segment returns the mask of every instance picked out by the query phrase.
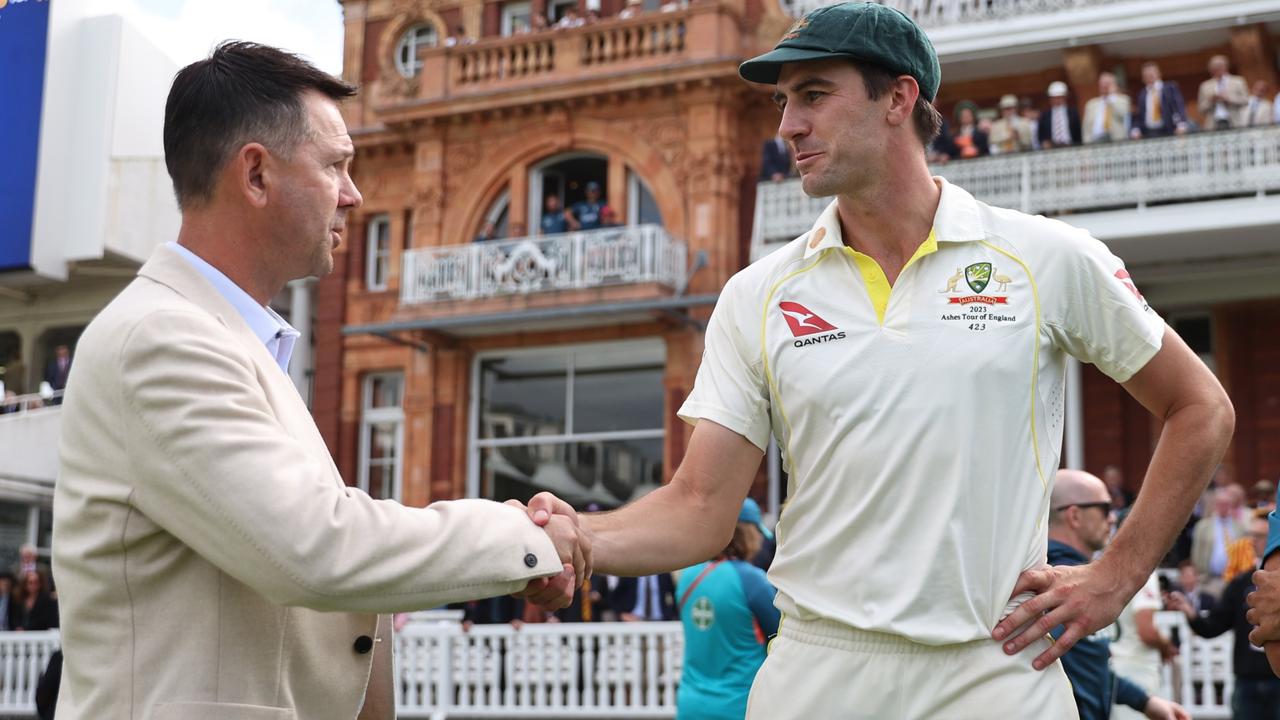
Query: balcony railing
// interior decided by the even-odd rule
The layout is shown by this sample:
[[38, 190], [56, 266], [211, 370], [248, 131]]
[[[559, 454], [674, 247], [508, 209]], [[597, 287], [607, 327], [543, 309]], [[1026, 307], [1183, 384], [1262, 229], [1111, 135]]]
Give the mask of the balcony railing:
[[[1123, 0], [870, 0], [900, 10], [912, 18], [923, 27], [932, 28], [965, 23], [999, 20], [1022, 16], [1063, 12], [1087, 7], [1115, 3]], [[833, 4], [835, 0], [783, 0], [783, 6], [792, 16], [799, 17], [818, 7]]]
[[[992, 205], [1040, 214], [1140, 207], [1155, 203], [1183, 202], [1280, 191], [1280, 125], [1243, 130], [1201, 133], [1184, 136], [1094, 145], [982, 158], [932, 166], [930, 170]], [[775, 183], [761, 183], [758, 187], [753, 244], [754, 257], [807, 231], [831, 199], [806, 197], [798, 179]]]
[[[683, 637], [681, 623], [562, 623], [513, 627], [509, 625], [478, 625], [465, 632], [456, 621], [412, 622], [395, 636], [396, 701], [398, 718], [469, 717], [508, 718], [673, 718], [683, 659]], [[1160, 612], [1155, 623], [1166, 635], [1175, 630], [1181, 639], [1181, 653], [1172, 661], [1180, 672], [1165, 664], [1158, 695], [1181, 701], [1195, 718], [1229, 718], [1234, 678], [1230, 634], [1207, 640], [1194, 636], [1180, 612]], [[51, 652], [58, 647], [58, 632], [0, 633], [0, 715], [34, 717], [34, 688]], [[1223, 702], [1218, 704], [1214, 686], [1225, 687]]]
[[544, 236], [409, 250], [403, 257], [402, 302], [408, 304], [448, 300], [458, 300], [641, 283], [658, 283], [674, 289], [685, 284], [687, 250], [684, 242], [672, 238], [660, 225], [640, 225]]

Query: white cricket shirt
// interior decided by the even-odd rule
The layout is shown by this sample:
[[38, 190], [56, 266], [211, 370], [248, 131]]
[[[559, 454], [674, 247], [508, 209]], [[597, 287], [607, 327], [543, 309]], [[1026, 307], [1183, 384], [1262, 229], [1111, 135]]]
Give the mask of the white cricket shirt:
[[775, 434], [789, 475], [789, 498], [778, 523], [779, 546], [769, 576], [779, 591], [777, 605], [786, 614], [834, 619], [860, 629], [898, 634], [928, 645], [984, 639], [1002, 616], [1019, 572], [1045, 561], [1049, 486], [1061, 449], [1066, 356], [1092, 363], [1120, 383], [1130, 378], [1158, 351], [1165, 325], [1142, 299], [1120, 260], [1084, 231], [1057, 221], [991, 207], [938, 177], [942, 195], [931, 234], [891, 287], [876, 262], [844, 245], [834, 201], [808, 233], [739, 272], [726, 284], [706, 331], [704, 356], [691, 394], [678, 413], [686, 422], [708, 419], [738, 432], [762, 449]]

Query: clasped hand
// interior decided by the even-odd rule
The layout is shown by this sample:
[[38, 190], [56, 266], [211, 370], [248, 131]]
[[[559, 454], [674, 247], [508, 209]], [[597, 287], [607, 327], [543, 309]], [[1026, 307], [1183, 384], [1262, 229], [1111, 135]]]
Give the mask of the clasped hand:
[[540, 578], [529, 582], [524, 589], [514, 595], [538, 607], [551, 611], [561, 609], [570, 605], [575, 591], [592, 575], [592, 550], [590, 537], [581, 525], [577, 512], [566, 502], [544, 491], [533, 497], [527, 506], [515, 500], [509, 500], [505, 503], [529, 513], [530, 520], [543, 529], [554, 544], [563, 568], [561, 574], [550, 578]]

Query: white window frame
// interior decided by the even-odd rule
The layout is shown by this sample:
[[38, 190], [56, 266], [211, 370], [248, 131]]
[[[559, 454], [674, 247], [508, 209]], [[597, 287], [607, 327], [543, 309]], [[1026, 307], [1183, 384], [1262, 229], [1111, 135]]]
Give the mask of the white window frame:
[[523, 16], [527, 28], [532, 27], [533, 8], [530, 0], [517, 0], [503, 3], [501, 10], [501, 33], [504, 38], [516, 33], [516, 21]]
[[384, 291], [388, 289], [388, 281], [390, 273], [391, 247], [391, 219], [389, 214], [382, 214], [371, 217], [367, 224], [366, 237], [366, 288], [371, 291]]
[[[395, 68], [400, 75], [406, 78], [411, 78], [416, 76], [421, 72], [422, 64], [418, 58], [418, 47], [437, 47], [441, 41], [439, 29], [433, 24], [428, 22], [423, 22], [412, 25], [403, 32], [396, 45], [394, 57]], [[429, 30], [434, 39], [429, 45], [419, 40], [419, 33]], [[402, 57], [407, 46], [410, 54], [409, 64], [407, 66]]]
[[[370, 429], [374, 424], [396, 423], [393, 478], [390, 498], [401, 503], [404, 462], [404, 413], [403, 409], [405, 388], [403, 372], [398, 371], [368, 373], [363, 379], [361, 394], [361, 412], [359, 430], [358, 485], [362, 491], [369, 492], [370, 447], [369, 443]], [[372, 408], [372, 389], [375, 378], [398, 378], [400, 385], [400, 401], [397, 407]]]
[[[466, 493], [468, 498], [480, 498], [480, 456], [486, 448], [518, 446], [603, 442], [625, 440], [665, 439], [665, 426], [654, 429], [574, 433], [573, 428], [574, 384], [574, 354], [597, 350], [623, 350], [634, 348], [638, 351], [650, 350], [656, 347], [662, 350], [664, 375], [667, 362], [667, 353], [664, 341], [660, 338], [644, 338], [633, 340], [597, 343], [586, 343], [528, 348], [496, 349], [477, 353], [472, 362], [470, 417], [468, 432], [467, 477]], [[565, 432], [561, 434], [481, 439], [479, 433], [481, 414], [481, 368], [484, 361], [497, 357], [526, 357], [532, 355], [567, 356], [565, 410]]]

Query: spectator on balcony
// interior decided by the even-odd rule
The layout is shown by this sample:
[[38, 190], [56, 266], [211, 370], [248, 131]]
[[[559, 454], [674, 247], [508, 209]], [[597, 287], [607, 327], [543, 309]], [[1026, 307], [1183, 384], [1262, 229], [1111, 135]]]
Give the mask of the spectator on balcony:
[[[1236, 676], [1235, 691], [1231, 699], [1234, 718], [1241, 720], [1275, 718], [1280, 707], [1280, 679], [1273, 674], [1263, 651], [1250, 642], [1249, 635], [1253, 627], [1246, 616], [1249, 609], [1245, 598], [1253, 590], [1255, 570], [1251, 569], [1234, 579], [1227, 585], [1217, 606], [1208, 612], [1198, 612], [1182, 593], [1170, 593], [1170, 609], [1184, 612], [1191, 630], [1201, 637], [1215, 637], [1234, 629], [1234, 639], [1232, 668]], [[1266, 548], [1268, 525], [1266, 513], [1258, 513], [1249, 524], [1249, 538], [1257, 556], [1261, 557]]]
[[1248, 86], [1243, 78], [1229, 73], [1229, 65], [1227, 57], [1223, 55], [1215, 55], [1209, 60], [1208, 69], [1211, 77], [1200, 84], [1198, 95], [1198, 105], [1205, 129], [1215, 129], [1219, 130], [1244, 127], [1248, 125], [1247, 110], [1249, 95]]
[[584, 25], [586, 21], [576, 5], [571, 5], [566, 8], [565, 13], [555, 25], [555, 29], [570, 29], [580, 27]]
[[496, 224], [491, 220], [485, 222], [480, 231], [473, 240], [473, 242], [487, 242], [499, 239], [497, 228]]
[[965, 159], [983, 156], [989, 153], [988, 136], [980, 130], [977, 123], [977, 105], [969, 100], [963, 100], [957, 104], [953, 114], [955, 129], [950, 138], [951, 157]]
[[1274, 117], [1274, 108], [1270, 91], [1270, 84], [1265, 80], [1259, 80], [1255, 81], [1245, 110], [1246, 126], [1251, 127], [1263, 126], [1272, 124], [1276, 121]]
[[616, 212], [609, 204], [602, 207], [600, 215], [600, 227], [604, 228], [611, 227], [619, 227], [623, 225], [619, 220]]
[[750, 505], [744, 504], [728, 546], [714, 560], [682, 570], [677, 589], [679, 613], [684, 633], [684, 655], [683, 672], [677, 698], [677, 717], [681, 720], [742, 720], [746, 714], [748, 697], [752, 683], [766, 656], [766, 638], [776, 633], [780, 615], [774, 604], [776, 592], [761, 569], [751, 564], [750, 559], [759, 552], [763, 538], [758, 527], [759, 507], [749, 498]]
[[22, 360], [20, 348], [15, 348], [14, 352], [5, 365], [3, 375], [3, 389], [11, 391], [16, 395], [22, 395], [27, 393], [26, 370], [25, 364]]
[[17, 402], [17, 394], [6, 388], [3, 391], [2, 399], [0, 399], [0, 415], [18, 413], [21, 409], [21, 403]]
[[764, 142], [762, 148], [762, 162], [760, 176], [760, 181], [780, 182], [793, 175], [793, 159], [784, 139], [779, 135], [775, 135], [775, 137]]
[[620, 577], [609, 595], [610, 605], [622, 622], [665, 621], [676, 619], [674, 583], [669, 572], [639, 577]]
[[1146, 62], [1142, 67], [1142, 77], [1144, 85], [1135, 98], [1135, 104], [1130, 133], [1131, 138], [1156, 137], [1167, 136], [1172, 134], [1183, 135], [1190, 130], [1183, 97], [1177, 85], [1173, 83], [1165, 83], [1162, 79], [1159, 65], [1153, 62]]
[[945, 164], [952, 158], [955, 150], [951, 143], [949, 125], [944, 118], [940, 125], [939, 133], [928, 144], [926, 148], [926, 161], [931, 164]]
[[597, 229], [600, 225], [601, 212], [604, 206], [601, 200], [601, 186], [595, 181], [589, 181], [585, 188], [586, 199], [575, 203], [572, 208], [566, 211], [564, 216], [570, 230], [575, 231]]
[[14, 578], [23, 578], [28, 572], [39, 572], [47, 582], [51, 576], [50, 566], [46, 563], [39, 560], [38, 550], [33, 544], [25, 543], [19, 549], [19, 559], [10, 569]]
[[674, 12], [685, 8], [689, 5], [687, 0], [668, 0], [662, 4], [659, 9], [660, 12]]
[[1032, 132], [1032, 140], [1033, 150], [1041, 150], [1038, 135], [1038, 131], [1040, 111], [1031, 97], [1022, 97], [1019, 101], [1019, 113], [1037, 132]]
[[1118, 92], [1116, 77], [1113, 73], [1104, 72], [1099, 75], [1098, 84], [1099, 95], [1086, 102], [1083, 121], [1084, 144], [1126, 140], [1129, 136], [1131, 117], [1131, 105], [1129, 97]]
[[1049, 101], [1049, 109], [1040, 116], [1037, 134], [1041, 148], [1045, 149], [1081, 144], [1081, 125], [1079, 116], [1074, 106], [1068, 103], [1068, 88], [1065, 82], [1055, 81], [1048, 86], [1047, 94]]
[[8, 607], [8, 622], [10, 630], [21, 631], [25, 630], [36, 631], [59, 627], [57, 602], [49, 595], [42, 573], [31, 571], [24, 574], [14, 592]]
[[530, 23], [526, 32], [531, 33], [538, 33], [546, 31], [550, 28], [546, 15], [540, 12], [534, 12], [530, 18]]
[[644, 12], [643, 0], [627, 0], [625, 6], [618, 15], [619, 19], [629, 19], [638, 16]]
[[15, 587], [16, 579], [12, 573], [5, 571], [0, 571], [0, 631], [6, 631], [11, 629], [8, 623], [9, 609], [13, 602], [12, 598]]
[[[65, 389], [72, 362], [72, 357], [69, 347], [64, 344], [60, 344], [55, 347], [54, 358], [50, 360], [46, 368], [44, 379], [54, 391], [61, 391]], [[52, 400], [53, 404], [61, 404], [62, 400], [60, 396]]]
[[1018, 100], [1015, 95], [1005, 94], [999, 102], [1000, 118], [993, 123], [989, 136], [989, 147], [992, 155], [1032, 151], [1032, 138], [1035, 130], [1027, 121], [1018, 114]]
[[1192, 559], [1200, 575], [1200, 584], [1210, 593], [1220, 596], [1224, 583], [1223, 577], [1229, 561], [1228, 549], [1233, 541], [1246, 536], [1246, 528], [1241, 525], [1234, 511], [1231, 493], [1225, 487], [1215, 490], [1213, 513], [1199, 521], [1194, 528], [1192, 546]]
[[1250, 491], [1251, 498], [1250, 507], [1257, 509], [1276, 510], [1275, 504], [1276, 486], [1273, 482], [1264, 478], [1255, 483]]
[[595, 8], [589, 8], [585, 14], [584, 23], [589, 25], [598, 22], [601, 18], [599, 10]]
[[568, 227], [567, 214], [560, 208], [560, 199], [558, 195], [548, 195], [544, 200], [544, 208], [539, 227], [540, 235], [549, 235], [567, 232]]

